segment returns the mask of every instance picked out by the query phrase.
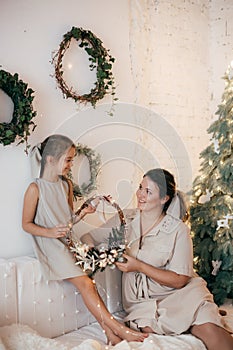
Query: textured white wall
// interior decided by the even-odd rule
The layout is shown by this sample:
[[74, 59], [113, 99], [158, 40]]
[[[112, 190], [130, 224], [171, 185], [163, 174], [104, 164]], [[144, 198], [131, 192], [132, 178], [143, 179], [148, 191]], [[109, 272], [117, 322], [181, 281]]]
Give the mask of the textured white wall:
[[[233, 9], [231, 0], [198, 1], [186, 0], [167, 1], [163, 0], [72, 0], [68, 1], [11, 0], [0, 3], [0, 62], [3, 69], [17, 74], [35, 90], [34, 108], [37, 112], [36, 122], [38, 126], [30, 138], [30, 143], [35, 144], [54, 132], [64, 133], [78, 141], [86, 144], [100, 152], [102, 157], [102, 169], [98, 181], [100, 193], [111, 193], [123, 207], [131, 204], [134, 200], [132, 194], [143, 172], [154, 166], [162, 166], [174, 171], [181, 189], [188, 190], [199, 168], [199, 154], [208, 143], [209, 137], [206, 132], [219, 102], [224, 88], [221, 77], [232, 59], [232, 27]], [[98, 104], [95, 110], [87, 106], [78, 106], [71, 100], [64, 100], [53, 76], [53, 67], [50, 63], [52, 52], [57, 50], [62, 37], [73, 26], [91, 30], [103, 41], [104, 45], [116, 59], [113, 71], [116, 81], [118, 102], [114, 117], [109, 117], [106, 112], [110, 107], [111, 99], [108, 95]], [[24, 146], [13, 145], [4, 147], [0, 144], [0, 159], [1, 163], [0, 188], [1, 197], [0, 208], [0, 257], [9, 257], [31, 253], [30, 237], [21, 230], [21, 219], [23, 195], [31, 177], [28, 157], [23, 153]], [[91, 83], [91, 79], [81, 71], [81, 83], [88, 87]]]

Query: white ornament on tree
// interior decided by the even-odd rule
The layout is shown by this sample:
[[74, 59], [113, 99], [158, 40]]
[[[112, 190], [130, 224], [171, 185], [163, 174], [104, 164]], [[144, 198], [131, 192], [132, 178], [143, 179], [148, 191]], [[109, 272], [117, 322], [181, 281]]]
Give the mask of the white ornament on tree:
[[219, 145], [219, 141], [217, 139], [213, 139], [214, 147], [214, 149], [215, 153], [219, 154], [220, 152]]
[[213, 265], [212, 275], [216, 276], [222, 263], [222, 261], [216, 260], [212, 260], [212, 267]]
[[222, 227], [224, 227], [229, 228], [228, 221], [229, 219], [233, 219], [233, 215], [226, 214], [228, 215], [224, 216], [225, 219], [217, 220], [217, 225], [218, 225], [216, 230], [218, 230]]
[[199, 198], [198, 203], [203, 204], [210, 201], [212, 194], [209, 190], [208, 188], [206, 191], [206, 194], [204, 194]]

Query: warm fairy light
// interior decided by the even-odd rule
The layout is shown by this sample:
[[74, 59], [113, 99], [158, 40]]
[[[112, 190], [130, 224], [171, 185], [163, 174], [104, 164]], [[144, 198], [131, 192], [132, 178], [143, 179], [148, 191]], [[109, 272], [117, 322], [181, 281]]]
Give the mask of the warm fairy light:
[[197, 196], [201, 195], [202, 192], [201, 189], [198, 189], [195, 193], [196, 197]]

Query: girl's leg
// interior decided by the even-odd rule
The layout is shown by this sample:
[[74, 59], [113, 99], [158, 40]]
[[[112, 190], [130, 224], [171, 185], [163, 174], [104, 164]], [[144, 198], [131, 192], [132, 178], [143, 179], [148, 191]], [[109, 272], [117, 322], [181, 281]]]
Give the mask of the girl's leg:
[[224, 329], [212, 323], [204, 323], [206, 324], [192, 326], [191, 331], [192, 334], [201, 340], [202, 340], [208, 350], [232, 350], [233, 348], [233, 337]]
[[132, 341], [137, 341], [142, 342], [148, 335], [143, 333], [132, 330], [116, 320], [109, 312], [106, 307], [98, 293], [95, 285], [91, 279], [87, 276], [82, 276], [66, 279], [70, 282], [79, 290], [81, 294], [85, 304], [89, 310], [93, 315], [99, 323], [105, 332], [107, 337], [112, 344], [113, 345], [118, 343], [123, 340]]

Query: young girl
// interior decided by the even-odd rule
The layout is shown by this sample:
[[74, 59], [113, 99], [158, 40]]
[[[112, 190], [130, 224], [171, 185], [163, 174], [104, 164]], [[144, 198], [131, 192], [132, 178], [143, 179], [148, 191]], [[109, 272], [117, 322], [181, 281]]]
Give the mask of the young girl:
[[[22, 221], [22, 225], [24, 230], [32, 235], [34, 244], [35, 253], [41, 264], [43, 275], [48, 280], [59, 280], [63, 279], [72, 283], [80, 292], [86, 305], [103, 329], [109, 342], [114, 345], [125, 339], [128, 341], [142, 341], [149, 335], [134, 331], [115, 320], [106, 308], [95, 287], [92, 280], [75, 264], [73, 256], [67, 246], [66, 239], [66, 235], [69, 229], [67, 223], [73, 215], [73, 196], [71, 183], [66, 177], [71, 168], [76, 149], [74, 144], [68, 137], [61, 135], [52, 135], [47, 138], [35, 151], [37, 158], [41, 158], [41, 168], [40, 177], [30, 184], [25, 194]], [[81, 220], [85, 215], [94, 211], [92, 207], [88, 206], [75, 218], [75, 222]]]

